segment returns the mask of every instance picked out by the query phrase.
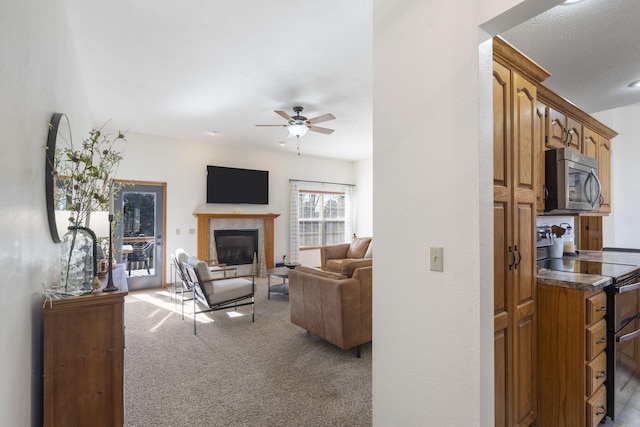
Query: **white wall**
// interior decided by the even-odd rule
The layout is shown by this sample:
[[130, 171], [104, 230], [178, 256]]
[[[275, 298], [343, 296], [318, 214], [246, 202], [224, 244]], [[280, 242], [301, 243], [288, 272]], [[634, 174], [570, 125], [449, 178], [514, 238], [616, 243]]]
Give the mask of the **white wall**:
[[87, 105], [66, 14], [64, 0], [40, 1], [36, 0], [4, 1], [0, 2], [0, 110], [1, 147], [0, 166], [3, 184], [0, 188], [0, 269], [3, 273], [0, 315], [0, 397], [0, 426], [42, 426], [42, 283], [48, 278], [47, 273], [59, 275], [58, 246], [53, 243], [49, 232], [45, 208], [44, 177], [44, 159], [49, 120], [53, 112], [64, 112], [71, 117], [71, 124], [77, 137], [80, 129], [88, 129]]
[[640, 169], [637, 161], [640, 157], [640, 109], [640, 105], [632, 105], [595, 114], [593, 116], [619, 133], [612, 141], [611, 149], [612, 155], [612, 189], [611, 193], [612, 207], [612, 213], [608, 216], [603, 217], [603, 247], [640, 248], [640, 223], [637, 219], [640, 208]]
[[[189, 141], [146, 135], [127, 133], [124, 146], [125, 158], [121, 163], [117, 175], [117, 179], [162, 182], [167, 182], [167, 233], [166, 240], [167, 260], [165, 264], [168, 281], [169, 277], [170, 254], [178, 248], [183, 248], [189, 253], [196, 254], [196, 234], [189, 234], [189, 229], [196, 229], [196, 219], [192, 213], [233, 213], [239, 210], [243, 213], [276, 213], [281, 215], [275, 220], [274, 256], [276, 261], [289, 254], [288, 226], [289, 216], [289, 179], [308, 180], [356, 184], [357, 194], [355, 202], [359, 206], [359, 197], [363, 198], [365, 208], [371, 199], [371, 170], [357, 170], [355, 162], [326, 159], [310, 156], [281, 153], [274, 151], [239, 148], [212, 140], [211, 143]], [[206, 203], [206, 165], [212, 165], [269, 170], [270, 205], [231, 205]], [[358, 209], [356, 220], [370, 225], [372, 214], [371, 209]]]
[[[374, 171], [373, 228], [376, 241], [373, 320], [373, 420], [375, 426], [406, 425], [493, 426], [493, 254], [491, 92], [491, 49], [484, 45], [479, 55], [479, 26], [520, 1], [484, 0], [473, 2], [457, 0], [439, 2], [374, 0]], [[492, 22], [492, 27], [506, 29], [560, 2], [532, 0], [522, 3], [517, 12]], [[444, 246], [444, 272], [429, 271], [428, 251], [431, 246]]]
[[356, 221], [356, 227], [354, 231], [358, 236], [373, 236], [373, 159], [368, 159], [357, 162], [356, 167], [356, 181], [358, 184], [355, 190], [355, 198], [357, 202], [355, 209]]

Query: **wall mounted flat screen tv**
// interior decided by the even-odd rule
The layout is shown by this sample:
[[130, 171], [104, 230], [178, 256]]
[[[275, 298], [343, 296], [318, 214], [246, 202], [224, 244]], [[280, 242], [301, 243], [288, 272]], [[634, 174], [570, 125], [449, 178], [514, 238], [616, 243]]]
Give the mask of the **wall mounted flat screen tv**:
[[269, 172], [267, 171], [214, 166], [209, 165], [207, 168], [207, 203], [240, 204], [269, 204]]

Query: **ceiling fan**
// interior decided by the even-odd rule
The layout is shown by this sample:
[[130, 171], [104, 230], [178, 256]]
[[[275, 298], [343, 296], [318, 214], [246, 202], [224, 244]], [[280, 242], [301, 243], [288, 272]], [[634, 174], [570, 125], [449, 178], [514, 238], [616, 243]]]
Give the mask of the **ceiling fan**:
[[277, 125], [262, 125], [258, 124], [255, 126], [280, 126], [287, 127], [290, 137], [294, 136], [298, 138], [306, 134], [309, 130], [325, 134], [330, 134], [335, 130], [317, 126], [315, 124], [335, 119], [333, 115], [329, 113], [310, 119], [300, 115], [304, 108], [300, 106], [294, 106], [293, 109], [296, 115], [292, 116], [283, 111], [273, 110], [287, 121], [287, 124]]

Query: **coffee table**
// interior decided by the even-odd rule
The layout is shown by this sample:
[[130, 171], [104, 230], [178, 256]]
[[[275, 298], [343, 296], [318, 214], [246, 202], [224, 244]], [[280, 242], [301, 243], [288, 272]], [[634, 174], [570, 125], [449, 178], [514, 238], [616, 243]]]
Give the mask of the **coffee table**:
[[[270, 299], [270, 295], [272, 291], [274, 292], [281, 293], [284, 295], [288, 295], [288, 278], [289, 272], [292, 268], [286, 266], [282, 267], [278, 267], [271, 269], [267, 271], [268, 285], [268, 299]], [[272, 277], [282, 279], [282, 282], [272, 285], [271, 280]]]

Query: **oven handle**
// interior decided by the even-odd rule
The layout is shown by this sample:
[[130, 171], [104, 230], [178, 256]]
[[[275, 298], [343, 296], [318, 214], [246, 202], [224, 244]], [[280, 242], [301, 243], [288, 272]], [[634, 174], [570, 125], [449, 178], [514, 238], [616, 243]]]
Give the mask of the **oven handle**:
[[634, 291], [640, 289], [640, 282], [636, 282], [631, 284], [620, 286], [615, 288], [615, 292], [618, 294], [623, 293]]
[[616, 337], [616, 342], [620, 343], [624, 342], [640, 337], [640, 329], [639, 329], [630, 333], [620, 336]]

